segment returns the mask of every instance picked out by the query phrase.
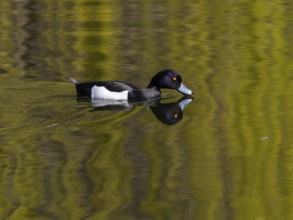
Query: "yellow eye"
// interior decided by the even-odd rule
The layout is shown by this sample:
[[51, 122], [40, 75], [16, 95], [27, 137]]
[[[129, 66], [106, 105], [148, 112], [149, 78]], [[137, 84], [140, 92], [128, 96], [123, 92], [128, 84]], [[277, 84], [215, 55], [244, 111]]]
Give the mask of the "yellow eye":
[[174, 118], [178, 118], [178, 114], [176, 112], [174, 115]]
[[178, 79], [175, 77], [171, 78], [175, 81]]

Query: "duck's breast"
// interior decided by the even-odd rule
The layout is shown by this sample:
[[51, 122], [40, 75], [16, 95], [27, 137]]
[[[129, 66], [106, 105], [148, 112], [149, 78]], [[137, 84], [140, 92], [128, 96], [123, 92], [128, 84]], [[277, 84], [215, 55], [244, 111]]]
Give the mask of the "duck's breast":
[[128, 96], [128, 100], [132, 102], [137, 102], [141, 101], [150, 100], [159, 99], [160, 97], [160, 91], [158, 89], [154, 88], [148, 88], [144, 89], [136, 89], [130, 90]]

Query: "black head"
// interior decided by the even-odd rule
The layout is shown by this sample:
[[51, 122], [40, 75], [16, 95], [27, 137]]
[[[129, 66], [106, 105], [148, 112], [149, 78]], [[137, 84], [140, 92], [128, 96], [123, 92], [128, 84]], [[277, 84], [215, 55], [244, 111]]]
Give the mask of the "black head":
[[159, 90], [162, 89], [166, 88], [167, 89], [173, 89], [178, 91], [186, 95], [191, 95], [194, 93], [193, 92], [184, 86], [182, 82], [182, 78], [179, 73], [178, 73], [174, 70], [170, 69], [166, 69], [166, 70], [161, 71], [154, 76], [151, 80], [150, 85], [149, 83], [148, 88], [155, 87], [159, 89]]

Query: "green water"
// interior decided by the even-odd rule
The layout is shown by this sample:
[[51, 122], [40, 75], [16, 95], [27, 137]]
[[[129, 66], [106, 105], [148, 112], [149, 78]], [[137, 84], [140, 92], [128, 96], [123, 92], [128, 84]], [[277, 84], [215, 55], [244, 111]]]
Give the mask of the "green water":
[[[163, 1], [152, 1], [36, 0], [0, 0], [0, 7], [0, 171], [0, 219], [143, 219], [193, 219], [208, 220], [235, 219], [240, 220], [293, 219], [293, 83], [293, 39], [292, 18], [293, 4], [289, 1]], [[67, 78], [74, 77], [82, 81], [116, 79], [129, 81], [143, 88], [157, 71], [172, 67], [181, 73], [184, 83], [196, 93], [195, 99], [184, 108], [183, 118], [172, 125], [167, 125], [160, 120], [148, 105], [140, 105], [121, 111], [95, 111], [90, 102], [77, 102], [75, 91]], [[175, 91], [164, 91], [162, 104], [176, 103], [182, 96]]]

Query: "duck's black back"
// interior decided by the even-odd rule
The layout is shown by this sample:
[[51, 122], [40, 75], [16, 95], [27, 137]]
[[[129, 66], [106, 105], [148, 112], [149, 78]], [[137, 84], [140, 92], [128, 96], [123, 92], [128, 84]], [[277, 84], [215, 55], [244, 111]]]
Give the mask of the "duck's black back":
[[110, 91], [114, 92], [118, 92], [127, 91], [135, 89], [139, 89], [138, 87], [130, 83], [122, 81], [100, 81], [98, 82], [89, 82], [79, 83], [75, 84], [76, 88], [77, 95], [80, 97], [91, 97], [91, 90], [93, 86], [97, 86], [101, 87], [102, 86], [109, 90]]

